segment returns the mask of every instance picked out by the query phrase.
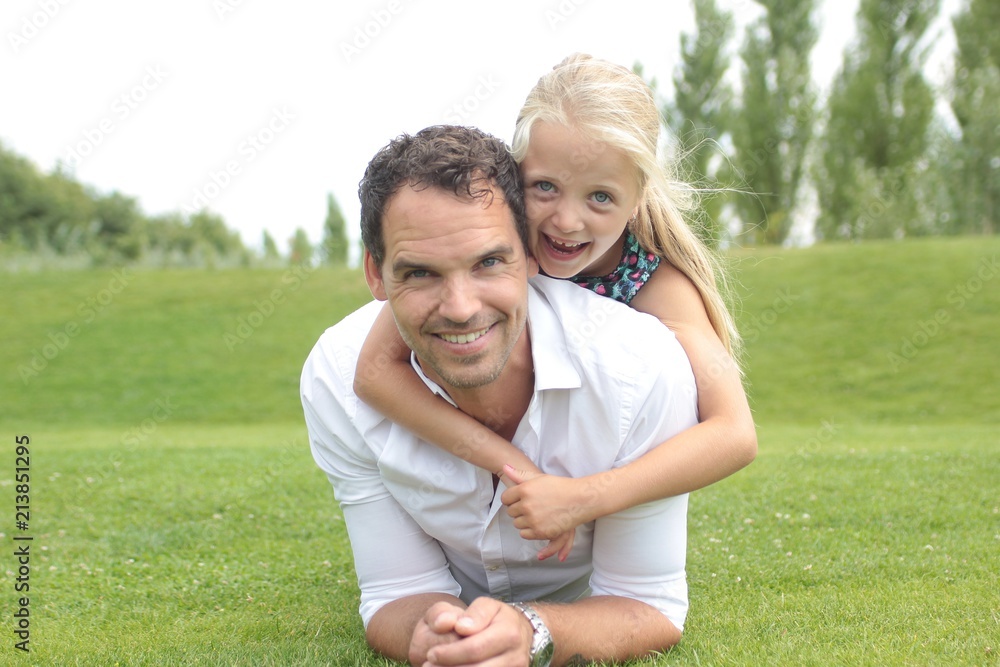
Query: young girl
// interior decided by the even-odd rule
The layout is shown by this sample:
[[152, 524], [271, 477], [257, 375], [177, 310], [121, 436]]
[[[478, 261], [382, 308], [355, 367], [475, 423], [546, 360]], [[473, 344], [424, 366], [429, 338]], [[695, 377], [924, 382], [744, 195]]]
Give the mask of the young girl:
[[361, 399], [421, 437], [503, 478], [508, 488], [501, 497], [523, 538], [551, 540], [539, 554], [540, 560], [557, 553], [562, 561], [568, 555], [576, 526], [635, 505], [696, 490], [717, 481], [748, 465], [757, 454], [755, 429], [734, 358], [739, 338], [716, 284], [716, 266], [706, 248], [684, 222], [681, 212], [690, 208], [690, 189], [672, 181], [657, 156], [661, 120], [651, 90], [640, 77], [623, 67], [577, 54], [560, 63], [533, 88], [518, 116], [511, 151], [522, 168], [531, 248], [543, 274], [566, 279], [656, 317], [672, 330], [690, 358], [697, 385], [700, 422], [622, 468], [578, 479], [545, 475], [515, 446], [429, 392], [409, 366], [408, 351], [400, 339], [389, 309], [384, 307], [360, 355], [354, 388]]

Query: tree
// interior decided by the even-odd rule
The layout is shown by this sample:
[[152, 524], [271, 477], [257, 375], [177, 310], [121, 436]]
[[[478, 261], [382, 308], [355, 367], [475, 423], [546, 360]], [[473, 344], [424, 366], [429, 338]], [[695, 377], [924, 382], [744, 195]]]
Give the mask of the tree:
[[44, 176], [40, 187], [28, 201], [28, 214], [22, 221], [22, 227], [28, 229], [34, 228], [41, 237], [43, 244], [63, 255], [85, 254], [97, 233], [100, 224], [95, 218], [95, 207], [94, 196], [75, 180], [58, 171]]
[[91, 252], [95, 255], [104, 251], [108, 252], [112, 260], [119, 256], [124, 259], [135, 260], [141, 256], [146, 241], [140, 230], [142, 215], [136, 200], [114, 191], [109, 195], [95, 198], [95, 216], [98, 223], [96, 247]]
[[741, 56], [745, 66], [742, 78], [742, 102], [733, 121], [732, 133], [736, 156], [737, 177], [754, 195], [737, 197], [735, 203], [744, 226], [743, 233], [749, 242], [781, 243], [792, 228], [792, 216], [797, 203], [815, 118], [816, 93], [811, 82], [810, 53], [818, 38], [818, 29], [813, 20], [817, 0], [756, 0], [767, 10], [763, 16], [748, 27]]
[[245, 261], [246, 251], [238, 234], [228, 229], [222, 218], [204, 210], [186, 219], [178, 213], [148, 218], [141, 212], [136, 199], [115, 191], [105, 195], [83, 185], [59, 165], [52, 173], [43, 174], [29, 161], [0, 145], [0, 249], [6, 252], [49, 253], [65, 256], [88, 255], [94, 264], [139, 260], [150, 250], [162, 264], [196, 264], [221, 258]]
[[289, 241], [290, 247], [290, 262], [294, 265], [311, 265], [314, 249], [305, 231], [298, 227]]
[[[729, 108], [734, 94], [723, 78], [729, 67], [729, 58], [726, 48], [734, 33], [734, 23], [732, 14], [717, 7], [715, 0], [694, 0], [696, 31], [681, 35], [681, 62], [674, 74], [674, 99], [662, 110], [670, 127], [679, 140], [683, 176], [696, 181], [698, 185], [709, 190], [719, 188], [726, 179], [729, 158], [717, 159], [721, 149], [720, 142], [727, 129]], [[717, 246], [724, 232], [721, 218], [722, 198], [711, 192], [703, 200], [703, 225], [700, 236], [710, 245]]]
[[0, 243], [23, 249], [36, 249], [44, 237], [42, 230], [28, 228], [25, 224], [25, 219], [32, 215], [31, 208], [43, 186], [43, 178], [29, 161], [8, 150], [0, 143]]
[[328, 193], [328, 210], [324, 228], [324, 237], [321, 243], [321, 254], [323, 263], [331, 265], [346, 265], [348, 258], [348, 251], [349, 247], [344, 216], [336, 199], [332, 193]]
[[263, 252], [263, 258], [266, 264], [275, 263], [280, 259], [280, 254], [276, 242], [269, 232], [265, 229], [263, 232], [262, 244]]
[[212, 264], [218, 259], [239, 257], [244, 249], [238, 233], [227, 228], [223, 218], [207, 209], [203, 209], [190, 217], [189, 224], [196, 245], [204, 260]]
[[982, 233], [995, 233], [1000, 212], [1000, 109], [996, 106], [1000, 95], [1000, 41], [996, 37], [996, 26], [1000, 24], [1000, 5], [994, 0], [972, 0], [953, 20], [958, 50], [956, 55], [950, 102], [961, 132], [958, 148], [961, 177], [954, 190], [956, 202], [955, 209], [961, 230]]
[[816, 170], [821, 212], [816, 229], [823, 238], [889, 237], [907, 233], [931, 233], [934, 222], [921, 214], [912, 187], [919, 176], [919, 161], [928, 150], [929, 130], [934, 114], [934, 95], [922, 72], [928, 51], [922, 37], [939, 11], [940, 0], [862, 0], [857, 15], [857, 45], [845, 51], [844, 61], [834, 83], [828, 105], [828, 117], [821, 144], [822, 159]]

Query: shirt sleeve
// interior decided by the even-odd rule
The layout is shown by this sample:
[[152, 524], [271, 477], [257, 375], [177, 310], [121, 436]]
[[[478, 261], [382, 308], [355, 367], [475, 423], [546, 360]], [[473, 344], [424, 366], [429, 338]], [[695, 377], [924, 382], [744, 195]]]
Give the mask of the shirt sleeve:
[[376, 455], [368, 445], [350, 417], [346, 406], [357, 399], [346, 389], [353, 377], [353, 365], [345, 375], [338, 366], [336, 350], [325, 346], [322, 338], [307, 361], [302, 374], [301, 395], [313, 458], [332, 483], [347, 526], [361, 595], [360, 612], [365, 628], [380, 608], [392, 601], [420, 593], [441, 592], [459, 596], [460, 587], [452, 575], [440, 545], [423, 531], [384, 486], [379, 473]]
[[437, 592], [459, 596], [461, 589], [449, 570], [448, 564], [440, 545], [423, 531], [391, 496], [368, 503], [341, 505], [352, 548], [361, 596], [359, 611], [366, 628], [377, 611], [390, 602], [416, 594]]
[[[684, 494], [651, 502], [600, 518], [595, 523], [591, 587], [594, 595], [613, 595], [643, 601], [662, 613], [681, 631], [689, 608], [685, 570], [688, 496]], [[670, 345], [661, 347], [650, 364], [651, 376], [637, 386], [637, 395], [633, 397], [628, 431], [619, 465], [636, 458], [682, 431], [697, 424], [697, 395], [690, 365], [680, 346], [675, 341]]]
[[688, 607], [688, 600], [685, 567], [687, 494], [644, 504], [599, 519], [595, 522], [593, 550], [593, 573], [591, 577], [592, 594], [625, 597], [646, 603], [663, 613], [678, 629], [682, 631]]

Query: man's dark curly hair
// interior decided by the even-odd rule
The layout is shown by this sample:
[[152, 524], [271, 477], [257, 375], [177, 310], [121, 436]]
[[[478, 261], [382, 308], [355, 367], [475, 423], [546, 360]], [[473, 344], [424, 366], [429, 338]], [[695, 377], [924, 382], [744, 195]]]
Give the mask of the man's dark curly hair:
[[370, 162], [359, 185], [362, 241], [378, 267], [384, 262], [385, 248], [382, 226], [386, 206], [400, 188], [407, 185], [418, 189], [436, 187], [471, 200], [483, 199], [486, 205], [492, 202], [494, 185], [500, 191], [513, 216], [513, 221], [527, 253], [527, 225], [522, 185], [518, 167], [505, 144], [500, 140], [475, 128], [456, 126], [431, 126], [413, 135], [402, 134], [377, 153]]

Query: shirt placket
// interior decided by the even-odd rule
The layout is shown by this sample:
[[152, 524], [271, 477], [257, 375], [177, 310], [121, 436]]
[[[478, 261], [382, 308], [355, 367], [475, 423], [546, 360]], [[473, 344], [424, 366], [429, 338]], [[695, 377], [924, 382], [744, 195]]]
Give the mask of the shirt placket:
[[[498, 488], [489, 505], [489, 513], [483, 540], [482, 557], [491, 597], [507, 603], [513, 600], [513, 585], [512, 576], [519, 567], [523, 567], [523, 542], [518, 532], [511, 524], [501, 500], [502, 490]], [[515, 442], [520, 443], [526, 453], [530, 454], [537, 447], [538, 439], [537, 427], [540, 417], [538, 406], [538, 394], [534, 393], [527, 411], [515, 435]], [[490, 477], [488, 488], [492, 488], [492, 476], [485, 471], [479, 471]]]
[[504, 561], [501, 537], [500, 514], [503, 511], [499, 496], [503, 493], [499, 487], [494, 494], [492, 474], [484, 470], [478, 470], [480, 488], [484, 489], [481, 506], [485, 509], [485, 527], [482, 542], [481, 554], [486, 576], [488, 589], [491, 597], [503, 600], [509, 599], [510, 591], [510, 583], [506, 565]]

